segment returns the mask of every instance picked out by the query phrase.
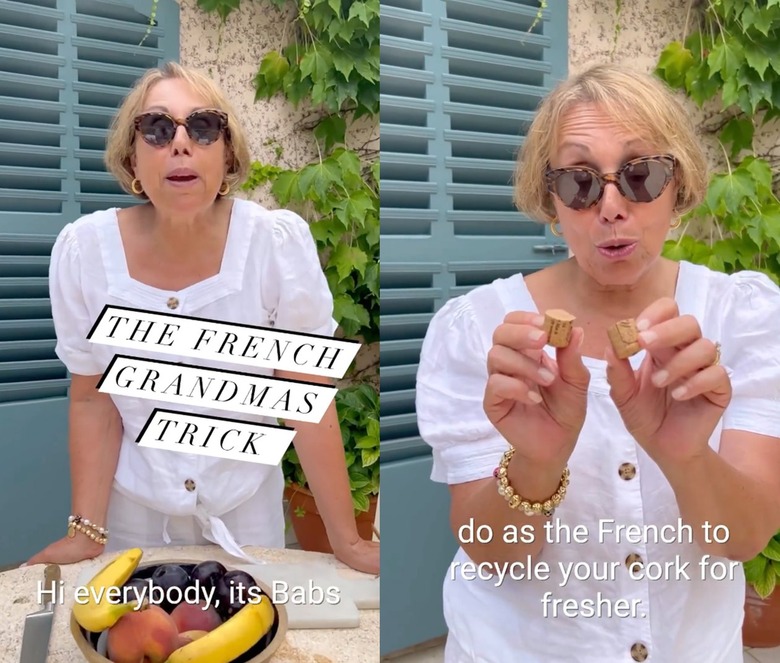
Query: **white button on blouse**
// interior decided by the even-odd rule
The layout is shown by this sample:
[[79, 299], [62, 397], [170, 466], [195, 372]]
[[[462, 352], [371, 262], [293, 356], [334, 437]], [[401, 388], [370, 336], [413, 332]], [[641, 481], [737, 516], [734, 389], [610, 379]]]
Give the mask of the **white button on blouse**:
[[[741, 630], [744, 600], [744, 575], [739, 565], [733, 580], [702, 579], [699, 567], [702, 551], [696, 544], [625, 540], [614, 532], [619, 525], [677, 525], [680, 516], [671, 487], [657, 466], [628, 434], [610, 397], [604, 361], [584, 358], [591, 375], [585, 424], [570, 460], [571, 480], [566, 498], [553, 517], [571, 528], [585, 524], [589, 541], [547, 544], [538, 560], [549, 564], [550, 580], [506, 580], [496, 588], [496, 577], [484, 581], [448, 571], [444, 583], [444, 613], [449, 630], [446, 663], [503, 663], [508, 660], [535, 663], [615, 663], [645, 659], [662, 663], [742, 663]], [[486, 362], [493, 332], [510, 310], [537, 311], [520, 274], [476, 289], [445, 304], [431, 322], [423, 345], [417, 383], [417, 415], [420, 433], [433, 450], [433, 481], [455, 484], [490, 477], [507, 445], [486, 417], [482, 405], [487, 376]], [[776, 437], [780, 428], [780, 290], [763, 274], [747, 271], [728, 276], [684, 261], [680, 267], [676, 298], [681, 314], [692, 314], [699, 321], [704, 337], [722, 342], [722, 362], [732, 376], [733, 398], [709, 442], [717, 451], [721, 430], [732, 428]], [[573, 599], [581, 606], [584, 600], [636, 601], [636, 614], [620, 617], [566, 616], [560, 603], [557, 616], [544, 616], [543, 597], [549, 591], [552, 599]], [[559, 568], [582, 562], [592, 569], [614, 567], [614, 579], [603, 581], [570, 579], [564, 584]], [[651, 581], [638, 572], [644, 568], [688, 563], [689, 580]], [[453, 561], [462, 563], [471, 561], [460, 547]], [[629, 361], [637, 369], [645, 355], [644, 350]], [[554, 358], [554, 348], [545, 349]]]
[[[90, 343], [86, 337], [106, 304], [144, 309], [157, 313], [188, 316], [332, 336], [338, 324], [332, 319], [333, 302], [307, 222], [286, 210], [270, 211], [253, 202], [235, 199], [220, 273], [179, 291], [167, 291], [141, 283], [129, 275], [115, 209], [96, 212], [67, 225], [58, 236], [52, 252], [50, 267], [50, 296], [57, 339], [56, 353], [72, 374], [101, 375], [116, 354], [267, 375], [271, 370], [208, 360]], [[255, 515], [266, 538], [255, 545], [284, 548], [283, 483], [281, 467], [140, 447], [134, 441], [156, 407], [276, 425], [271, 418], [178, 404], [111, 394], [121, 416], [124, 429], [114, 488], [135, 502], [171, 516], [195, 516], [226, 550], [245, 558], [235, 541], [236, 532], [229, 532], [219, 517], [260, 492], [269, 508]]]

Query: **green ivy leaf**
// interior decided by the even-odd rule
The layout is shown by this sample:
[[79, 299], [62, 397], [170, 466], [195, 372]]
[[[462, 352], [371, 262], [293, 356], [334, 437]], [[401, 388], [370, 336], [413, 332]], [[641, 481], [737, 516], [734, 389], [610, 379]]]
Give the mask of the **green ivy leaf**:
[[768, 163], [763, 159], [759, 159], [751, 156], [746, 158], [740, 165], [740, 169], [746, 170], [758, 185], [755, 192], [761, 197], [768, 196], [773, 196], [772, 189], [772, 181], [773, 175], [772, 170]]
[[334, 317], [339, 321], [351, 321], [356, 323], [360, 326], [367, 326], [369, 322], [369, 318], [368, 313], [365, 308], [353, 300], [350, 296], [344, 295], [340, 295], [334, 298]]
[[745, 57], [747, 62], [759, 76], [763, 81], [765, 73], [770, 61], [766, 47], [752, 42], [747, 44], [745, 51]]
[[737, 264], [739, 257], [737, 250], [732, 240], [727, 239], [717, 241], [713, 244], [712, 249], [713, 255], [715, 255], [725, 264], [731, 265], [732, 267]]
[[657, 64], [656, 73], [672, 87], [679, 88], [684, 86], [688, 69], [694, 64], [694, 59], [691, 51], [684, 46], [681, 42], [676, 41], [667, 45], [661, 53]]
[[329, 264], [335, 266], [340, 278], [343, 279], [350, 275], [353, 270], [357, 271], [361, 277], [364, 276], [365, 271], [368, 260], [368, 256], [360, 248], [341, 243], [336, 248], [330, 258]]
[[[762, 209], [761, 216], [762, 222], [766, 237], [772, 240], [775, 245], [774, 252], [780, 250], [780, 205], [776, 202], [766, 206]], [[779, 547], [780, 543], [775, 542]]]
[[720, 135], [720, 140], [726, 144], [731, 143], [731, 155], [733, 159], [743, 150], [751, 148], [754, 134], [754, 125], [748, 118], [735, 118], [730, 120], [724, 127]]
[[379, 297], [379, 263], [373, 262], [368, 264], [365, 271], [364, 282], [373, 296], [377, 298]]
[[736, 214], [745, 198], [754, 198], [756, 193], [755, 186], [749, 173], [739, 170], [734, 170], [731, 174], [727, 173], [716, 175], [711, 180], [705, 198], [706, 202], [713, 214], [720, 215], [727, 213]]
[[262, 59], [258, 74], [255, 80], [255, 85], [259, 88], [258, 82], [262, 81], [262, 83], [267, 89], [276, 91], [280, 90], [284, 82], [285, 77], [289, 71], [290, 67], [288, 60], [282, 54], [277, 51], [271, 51]]
[[705, 60], [688, 70], [686, 74], [685, 86], [692, 99], [701, 107], [706, 101], [712, 98], [720, 91], [723, 86], [723, 82], [718, 75], [710, 75], [709, 68]]
[[340, 173], [337, 165], [328, 158], [323, 161], [317, 162], [306, 166], [300, 172], [298, 183], [298, 191], [303, 198], [315, 197], [320, 200], [326, 199], [328, 191], [334, 184], [339, 182], [340, 178]]
[[724, 81], [730, 79], [735, 78], [739, 69], [744, 56], [743, 49], [740, 43], [730, 36], [717, 42], [707, 58], [707, 62], [711, 72], [718, 72]]
[[239, 7], [240, 0], [197, 0], [198, 6], [205, 12], [209, 13], [216, 12], [220, 17], [223, 23], [225, 22], [230, 13]]
[[325, 77], [326, 77], [329, 69], [332, 64], [332, 59], [330, 53], [325, 49], [314, 46], [302, 57], [300, 64], [300, 70], [302, 78], [309, 77], [315, 84]]
[[370, 27], [370, 18], [368, 10], [365, 3], [359, 0], [357, 0], [352, 3], [347, 19], [351, 19], [355, 18], [362, 22], [366, 27]]
[[271, 188], [271, 192], [279, 203], [283, 207], [289, 204], [293, 199], [297, 192], [297, 185], [298, 173], [294, 171], [286, 171], [279, 174]]
[[767, 10], [752, 6], [747, 4], [742, 14], [741, 19], [743, 25], [745, 29], [754, 28], [766, 36], [768, 36], [772, 26], [772, 18]]

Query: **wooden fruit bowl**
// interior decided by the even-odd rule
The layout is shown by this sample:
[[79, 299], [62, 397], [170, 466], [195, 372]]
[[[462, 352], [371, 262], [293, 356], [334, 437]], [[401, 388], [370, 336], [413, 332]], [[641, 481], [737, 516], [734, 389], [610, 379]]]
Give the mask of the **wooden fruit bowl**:
[[[275, 612], [275, 621], [269, 632], [249, 650], [235, 659], [230, 663], [264, 663], [272, 660], [274, 654], [284, 641], [288, 626], [287, 612], [284, 604], [273, 604]], [[112, 663], [109, 659], [100, 652], [105, 649], [105, 631], [96, 633], [88, 631], [79, 625], [71, 610], [70, 623], [71, 634], [88, 663]], [[144, 574], [150, 577], [156, 567], [166, 564], [176, 564], [193, 567], [204, 560], [171, 560], [167, 559], [157, 561], [153, 564], [139, 565], [133, 575]], [[255, 578], [256, 582], [266, 596], [272, 597], [272, 590], [264, 583]], [[227, 566], [228, 571], [234, 570]]]

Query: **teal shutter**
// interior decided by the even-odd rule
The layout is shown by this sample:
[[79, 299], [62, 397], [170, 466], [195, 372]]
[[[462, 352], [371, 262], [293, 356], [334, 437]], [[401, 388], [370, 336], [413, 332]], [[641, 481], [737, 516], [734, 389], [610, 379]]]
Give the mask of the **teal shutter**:
[[[381, 342], [380, 346], [383, 563], [382, 655], [445, 633], [441, 610], [441, 582], [456, 547], [449, 526], [447, 487], [430, 482], [430, 450], [419, 437], [414, 406], [415, 380], [424, 334], [434, 313], [449, 299], [495, 279], [517, 273], [530, 273], [566, 256], [567, 249], [545, 227], [520, 215], [512, 204], [512, 183], [516, 154], [541, 99], [567, 72], [567, 2], [548, 3], [537, 24], [538, 0], [381, 0]], [[409, 595], [414, 595], [414, 609], [409, 609]]]
[[127, 205], [132, 201], [105, 171], [102, 161], [107, 127], [118, 105], [145, 69], [179, 57], [179, 9], [175, 0], [159, 0], [156, 23], [142, 45], [153, 1], [87, 0], [0, 0], [0, 428], [4, 431], [0, 457], [0, 505], [13, 510], [14, 518], [6, 518], [7, 531], [0, 546], [0, 565], [16, 562], [62, 535], [70, 499], [67, 441], [67, 371], [54, 353], [55, 340], [48, 290], [49, 257], [57, 233], [68, 223], [94, 210]]

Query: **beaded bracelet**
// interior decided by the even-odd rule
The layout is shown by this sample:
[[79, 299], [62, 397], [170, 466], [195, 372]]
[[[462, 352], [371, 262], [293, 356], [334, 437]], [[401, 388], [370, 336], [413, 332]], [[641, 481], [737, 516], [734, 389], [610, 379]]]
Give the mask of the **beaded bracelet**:
[[510, 484], [507, 475], [507, 467], [514, 454], [514, 448], [510, 447], [503, 455], [499, 465], [494, 469], [493, 476], [497, 479], [498, 491], [513, 509], [522, 509], [527, 516], [541, 515], [551, 516], [564, 499], [569, 481], [570, 472], [567, 466], [563, 471], [558, 489], [550, 498], [542, 502], [531, 502], [517, 494]]
[[92, 523], [87, 519], [83, 518], [79, 515], [70, 515], [68, 519], [68, 538], [74, 538], [76, 530], [100, 544], [105, 545], [108, 539], [108, 529], [96, 525]]

